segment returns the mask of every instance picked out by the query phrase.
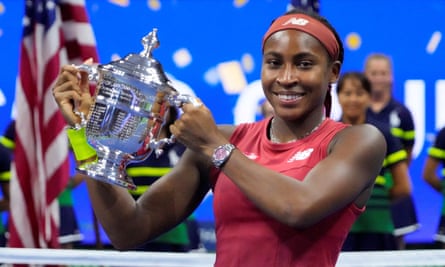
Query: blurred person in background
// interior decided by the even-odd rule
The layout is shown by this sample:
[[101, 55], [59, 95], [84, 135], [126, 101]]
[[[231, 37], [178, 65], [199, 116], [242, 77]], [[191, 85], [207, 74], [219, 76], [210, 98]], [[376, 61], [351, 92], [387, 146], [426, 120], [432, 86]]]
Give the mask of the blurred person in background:
[[[381, 131], [385, 138], [387, 144], [387, 148], [385, 160], [379, 175], [377, 176], [371, 196], [367, 204], [367, 209], [357, 220], [353, 225], [343, 246], [343, 251], [364, 251], [387, 250], [394, 250], [398, 249], [397, 239], [394, 235], [394, 225], [391, 213], [391, 203], [402, 199], [411, 193], [411, 187], [407, 162], [407, 154], [399, 140], [391, 135], [389, 127], [385, 124], [371, 119], [367, 115], [367, 110], [369, 107], [371, 99], [371, 86], [369, 80], [360, 72], [347, 72], [342, 75], [337, 84], [337, 93], [342, 112], [340, 121], [353, 125], [368, 123], [374, 125]], [[384, 175], [387, 170], [391, 173], [393, 180], [388, 180]]]
[[[392, 135], [398, 138], [403, 145], [408, 155], [408, 168], [411, 161], [413, 148], [415, 140], [415, 131], [413, 118], [410, 110], [393, 96], [394, 79], [393, 72], [393, 66], [391, 58], [387, 55], [379, 53], [369, 54], [364, 63], [364, 72], [371, 84], [371, 104], [367, 115], [372, 119], [387, 124], [390, 128]], [[420, 223], [418, 222], [417, 213], [412, 195], [410, 195], [391, 205], [393, 220], [395, 225], [395, 229], [394, 233], [398, 238], [399, 249], [406, 249], [406, 244], [404, 236], [415, 231], [420, 228]], [[386, 172], [387, 179], [392, 179], [391, 174]]]
[[440, 219], [437, 232], [433, 239], [441, 243], [443, 248], [445, 248], [445, 178], [445, 127], [443, 127], [436, 135], [434, 143], [428, 150], [428, 154], [426, 158], [425, 158], [422, 175], [425, 182], [426, 182], [437, 192], [442, 195], [442, 206]]
[[6, 213], [9, 209], [10, 193], [9, 186], [11, 175], [11, 164], [13, 160], [13, 155], [14, 143], [11, 134], [15, 124], [12, 120], [7, 127], [4, 134], [0, 138], [0, 182], [1, 194], [2, 198], [0, 200], [0, 247], [5, 247], [7, 243], [7, 230], [6, 221], [7, 213]]
[[78, 173], [74, 173], [70, 178], [66, 187], [58, 197], [59, 206], [60, 210], [60, 220], [59, 241], [61, 248], [66, 249], [73, 249], [77, 243], [83, 240], [83, 235], [79, 229], [78, 222], [74, 206], [75, 198], [74, 200], [72, 190], [74, 189], [84, 180], [85, 176]]

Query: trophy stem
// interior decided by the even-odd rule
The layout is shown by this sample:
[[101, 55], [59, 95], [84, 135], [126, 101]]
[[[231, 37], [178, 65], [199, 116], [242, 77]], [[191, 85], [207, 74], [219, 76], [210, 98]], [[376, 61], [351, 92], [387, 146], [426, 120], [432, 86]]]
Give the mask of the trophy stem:
[[118, 185], [127, 189], [132, 190], [136, 189], [136, 186], [133, 181], [132, 178], [127, 175], [125, 171], [126, 162], [125, 155], [122, 151], [116, 150], [113, 151], [102, 145], [96, 145], [97, 156], [98, 160], [97, 161], [85, 164], [76, 168], [76, 170], [94, 179], [111, 184]]

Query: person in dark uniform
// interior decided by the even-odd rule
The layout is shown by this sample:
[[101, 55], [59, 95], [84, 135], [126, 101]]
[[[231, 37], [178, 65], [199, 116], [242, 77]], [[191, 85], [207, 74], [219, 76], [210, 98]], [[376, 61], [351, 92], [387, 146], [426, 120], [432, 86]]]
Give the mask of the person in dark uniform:
[[0, 137], [0, 144], [9, 149], [12, 151], [15, 147], [15, 143], [14, 139], [15, 135], [15, 120], [11, 120], [8, 125], [3, 135], [1, 136]]
[[[385, 138], [387, 145], [386, 157], [380, 173], [376, 179], [372, 193], [367, 205], [367, 209], [357, 220], [352, 227], [344, 244], [342, 250], [349, 251], [397, 250], [397, 239], [394, 235], [394, 224], [391, 215], [391, 203], [403, 198], [411, 193], [411, 187], [407, 164], [407, 154], [399, 140], [391, 135], [389, 127], [386, 124], [370, 119], [366, 112], [370, 104], [371, 92], [371, 86], [369, 81], [361, 72], [347, 72], [342, 75], [339, 80], [337, 86], [337, 92], [338, 98], [342, 111], [342, 115], [340, 121], [353, 125], [367, 123], [374, 125], [381, 131]], [[395, 179], [389, 181], [384, 175], [386, 171], [390, 172]]]
[[442, 195], [442, 206], [440, 219], [438, 229], [434, 239], [439, 242], [442, 243], [442, 247], [445, 248], [445, 178], [445, 126], [437, 134], [434, 143], [428, 150], [428, 154], [426, 158], [424, 163], [422, 175], [424, 180], [435, 190]]
[[4, 142], [9, 139], [6, 134], [1, 137], [0, 146], [0, 182], [1, 194], [2, 198], [0, 200], [0, 247], [6, 246], [7, 240], [7, 228], [5, 224], [5, 219], [3, 215], [9, 210], [9, 201], [10, 199], [9, 184], [11, 176], [11, 163], [13, 159], [13, 147], [10, 142]]
[[75, 245], [82, 241], [84, 237], [79, 228], [77, 217], [75, 212], [74, 205], [75, 200], [73, 197], [73, 190], [83, 181], [85, 176], [81, 174], [77, 173], [70, 177], [67, 185], [64, 190], [58, 197], [60, 213], [59, 243], [62, 249], [71, 249], [75, 247]]
[[[389, 125], [392, 134], [399, 139], [408, 155], [408, 168], [412, 157], [411, 155], [415, 140], [415, 130], [412, 115], [409, 109], [402, 103], [397, 100], [393, 97], [393, 86], [394, 82], [392, 61], [388, 55], [376, 53], [368, 56], [365, 61], [364, 72], [371, 83], [372, 92], [371, 97], [371, 104], [368, 110], [368, 116], [372, 119]], [[396, 228], [394, 233], [397, 237], [399, 245], [399, 249], [404, 249], [406, 246], [404, 236], [415, 231], [420, 228], [420, 223], [418, 222], [417, 213], [412, 195], [410, 195], [391, 205], [392, 214], [394, 222]], [[386, 171], [385, 176], [390, 180], [392, 179], [391, 174]]]
[[[10, 187], [11, 170], [11, 166], [13, 159], [13, 153], [15, 146], [14, 138], [15, 126], [15, 120], [11, 120], [7, 126], [2, 136], [0, 136], [0, 184], [2, 197], [0, 200], [0, 215], [7, 215], [5, 212], [9, 211], [10, 194], [9, 185]], [[1, 216], [0, 221], [0, 246], [5, 246], [7, 243], [7, 226], [5, 222], [5, 218]]]

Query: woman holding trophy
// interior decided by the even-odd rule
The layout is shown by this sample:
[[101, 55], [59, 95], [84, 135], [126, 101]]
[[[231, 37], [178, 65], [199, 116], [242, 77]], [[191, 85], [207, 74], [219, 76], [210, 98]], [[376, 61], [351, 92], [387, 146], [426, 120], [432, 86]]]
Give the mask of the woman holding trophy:
[[[164, 233], [189, 216], [198, 206], [209, 190], [213, 190], [217, 245], [215, 266], [335, 266], [340, 250], [352, 224], [364, 210], [385, 155], [386, 145], [383, 137], [377, 129], [369, 125], [349, 126], [328, 118], [330, 107], [330, 84], [335, 83], [339, 75], [343, 58], [343, 47], [337, 33], [325, 19], [315, 14], [294, 10], [274, 20], [263, 38], [262, 84], [266, 98], [274, 108], [274, 115], [258, 122], [231, 126], [217, 126], [209, 109], [202, 103], [182, 103], [183, 114], [169, 128], [177, 141], [188, 147], [175, 167], [155, 183], [136, 202], [125, 188], [87, 178], [89, 195], [96, 214], [114, 246], [121, 250], [133, 248]], [[89, 93], [87, 74], [72, 66], [63, 66], [53, 93], [69, 126], [82, 125], [79, 111], [87, 114], [93, 101]]]

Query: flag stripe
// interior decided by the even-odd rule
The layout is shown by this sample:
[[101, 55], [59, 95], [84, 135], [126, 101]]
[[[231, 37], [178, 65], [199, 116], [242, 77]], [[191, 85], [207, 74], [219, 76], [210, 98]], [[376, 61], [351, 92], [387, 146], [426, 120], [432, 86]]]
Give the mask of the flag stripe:
[[76, 4], [74, 4], [70, 1], [66, 3], [60, 3], [61, 17], [63, 21], [69, 21], [84, 22], [88, 23], [89, 21], [87, 14], [84, 10], [84, 6], [80, 3]]
[[[67, 42], [75, 40], [75, 41], [84, 46], [90, 46], [95, 47], [95, 39], [94, 34], [89, 24], [85, 23], [66, 22], [63, 24], [65, 24], [62, 28], [62, 29], [66, 43]], [[82, 39], [75, 39], [78, 37], [81, 32], [82, 36]]]
[[8, 245], [12, 247], [43, 248], [55, 248], [59, 247], [58, 239], [60, 219], [57, 198], [66, 185], [69, 176], [68, 144], [64, 129], [65, 123], [52, 96], [52, 90], [62, 65], [80, 62], [90, 57], [97, 61], [98, 59], [93, 31], [88, 21], [84, 0], [25, 0], [25, 16], [23, 20], [23, 36], [21, 46], [19, 74], [16, 87], [16, 99], [17, 103], [16, 122], [15, 152], [11, 181], [11, 213], [9, 227], [10, 237]]

